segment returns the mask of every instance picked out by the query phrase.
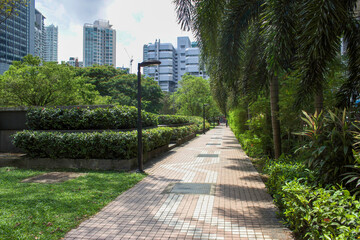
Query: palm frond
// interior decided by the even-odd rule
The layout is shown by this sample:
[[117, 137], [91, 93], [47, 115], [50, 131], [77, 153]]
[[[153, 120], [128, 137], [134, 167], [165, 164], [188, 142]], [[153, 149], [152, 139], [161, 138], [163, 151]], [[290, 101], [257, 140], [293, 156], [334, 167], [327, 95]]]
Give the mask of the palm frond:
[[343, 0], [320, 0], [316, 1], [310, 0], [306, 0], [302, 2], [299, 14], [299, 35], [297, 43], [299, 44], [297, 66], [300, 70], [301, 76], [301, 80], [298, 89], [296, 101], [296, 105], [300, 106], [303, 101], [307, 100], [312, 96], [321, 92], [325, 83], [324, 75], [326, 74], [327, 64], [339, 53], [340, 45], [340, 36], [342, 32], [343, 22], [347, 15], [347, 10]]
[[194, 5], [195, 0], [173, 0], [173, 2], [175, 5], [175, 11], [176, 9], [178, 23], [181, 25], [181, 29], [185, 30], [183, 31], [187, 31], [191, 30], [193, 21]]
[[220, 40], [219, 55], [220, 68], [224, 75], [227, 81], [233, 81], [238, 79], [239, 67], [239, 62], [241, 59], [241, 53], [244, 49], [244, 43], [243, 45], [244, 36], [249, 26], [254, 19], [258, 18], [261, 8], [263, 1], [259, 0], [230, 0], [225, 10], [225, 14], [224, 18], [222, 31], [220, 32], [221, 38]]

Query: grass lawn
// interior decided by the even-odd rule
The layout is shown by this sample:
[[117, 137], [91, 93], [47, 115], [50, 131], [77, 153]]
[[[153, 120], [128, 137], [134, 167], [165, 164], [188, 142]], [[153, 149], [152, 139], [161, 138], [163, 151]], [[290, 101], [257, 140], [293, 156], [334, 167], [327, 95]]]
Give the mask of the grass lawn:
[[130, 188], [146, 176], [144, 175], [130, 173], [108, 172], [97, 172], [91, 171], [85, 176], [59, 183], [54, 184], [32, 183], [20, 183], [23, 179], [47, 172], [48, 171], [24, 170], [8, 167], [0, 168], [0, 239], [59, 239], [85, 219], [93, 215], [115, 198], [121, 193]]

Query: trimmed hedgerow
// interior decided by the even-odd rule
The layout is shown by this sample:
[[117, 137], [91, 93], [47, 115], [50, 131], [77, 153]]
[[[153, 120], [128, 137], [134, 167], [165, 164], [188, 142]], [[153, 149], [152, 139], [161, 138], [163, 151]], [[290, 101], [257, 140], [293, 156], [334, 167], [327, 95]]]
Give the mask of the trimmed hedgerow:
[[[36, 108], [30, 109], [27, 113], [27, 124], [30, 129], [35, 130], [72, 130], [95, 129], [127, 129], [136, 128], [137, 124], [137, 108], [128, 106], [118, 106], [110, 108], [98, 108], [94, 109], [84, 108], [73, 108], [69, 109], [57, 108]], [[143, 111], [142, 112], [143, 127], [157, 126], [157, 115]]]
[[173, 134], [171, 139], [173, 140], [177, 140], [185, 137], [193, 133], [197, 133], [196, 132], [198, 129], [197, 125], [193, 124], [195, 125], [191, 125], [179, 127], [174, 127], [172, 128]]
[[301, 160], [292, 159], [289, 157], [282, 157], [276, 161], [268, 161], [263, 171], [268, 174], [269, 178], [266, 184], [281, 212], [286, 222], [296, 235], [303, 239], [356, 239], [360, 237], [360, 202], [346, 190], [339, 187], [335, 188], [330, 186], [326, 188], [316, 185], [316, 176], [315, 172], [307, 169]]
[[[123, 132], [115, 132], [111, 131], [88, 133], [69, 133], [49, 132], [23, 131], [13, 135], [13, 142], [15, 146], [24, 150], [31, 157], [56, 158], [64, 158], [83, 159], [87, 158], [102, 159], [130, 159], [136, 157], [137, 153], [137, 131]], [[169, 144], [172, 134], [172, 128], [157, 128], [145, 130], [143, 132], [144, 151], [147, 152], [164, 145]]]
[[188, 116], [172, 115], [158, 115], [158, 123], [161, 125], [179, 124], [186, 124], [190, 123], [189, 118]]

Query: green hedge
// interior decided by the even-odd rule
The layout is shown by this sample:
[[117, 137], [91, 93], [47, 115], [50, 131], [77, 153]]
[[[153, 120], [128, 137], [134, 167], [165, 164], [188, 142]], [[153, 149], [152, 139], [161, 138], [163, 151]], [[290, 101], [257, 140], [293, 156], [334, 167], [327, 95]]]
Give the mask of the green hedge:
[[[13, 135], [13, 142], [15, 146], [24, 150], [30, 157], [61, 158], [83, 159], [87, 158], [110, 159], [130, 159], [136, 157], [137, 153], [137, 131], [123, 132], [116, 132], [108, 131], [100, 133], [99, 132], [89, 133], [68, 133], [50, 132], [22, 131]], [[172, 133], [172, 128], [156, 128], [143, 131], [144, 151], [147, 152], [164, 145], [169, 144]]]
[[193, 124], [193, 125], [184, 126], [180, 127], [174, 127], [172, 128], [173, 134], [171, 139], [173, 140], [177, 140], [185, 137], [193, 133], [197, 133], [196, 132], [198, 129], [197, 125]]
[[[128, 106], [117, 106], [112, 108], [98, 108], [94, 109], [84, 108], [73, 108], [69, 109], [53, 108], [33, 108], [27, 112], [27, 124], [30, 129], [35, 130], [71, 130], [94, 129], [127, 129], [136, 128], [137, 124], [137, 108]], [[142, 112], [143, 127], [157, 126], [157, 115], [143, 111]]]
[[189, 119], [190, 118], [186, 116], [174, 115], [158, 115], [158, 123], [161, 125], [179, 124], [186, 124], [190, 122]]
[[294, 160], [284, 157], [276, 161], [268, 161], [263, 171], [269, 175], [269, 179], [266, 184], [288, 225], [300, 239], [358, 239], [360, 236], [360, 203], [347, 190], [340, 188], [336, 189], [330, 186], [326, 188], [315, 185], [316, 175], [305, 167], [301, 160]]

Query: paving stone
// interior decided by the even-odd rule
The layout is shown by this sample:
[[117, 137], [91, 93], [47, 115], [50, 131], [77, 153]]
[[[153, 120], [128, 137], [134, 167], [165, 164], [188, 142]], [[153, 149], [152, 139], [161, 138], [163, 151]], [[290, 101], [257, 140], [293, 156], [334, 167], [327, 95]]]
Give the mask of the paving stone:
[[[149, 175], [142, 181], [118, 197], [95, 216], [85, 221], [66, 235], [64, 239], [208, 239], [274, 239], [285, 240], [292, 239], [291, 232], [282, 225], [276, 215], [277, 210], [259, 175], [242, 149], [230, 129], [223, 125], [216, 128], [180, 147], [173, 149], [173, 154], [169, 155], [151, 163], [145, 170]], [[208, 145], [215, 135], [227, 140], [215, 145]], [[212, 193], [207, 194], [208, 186], [212, 189]]]

